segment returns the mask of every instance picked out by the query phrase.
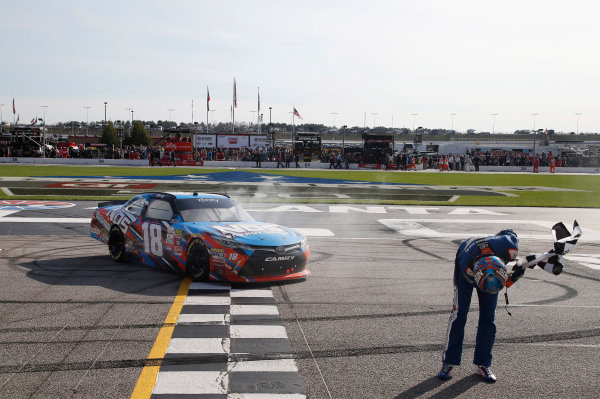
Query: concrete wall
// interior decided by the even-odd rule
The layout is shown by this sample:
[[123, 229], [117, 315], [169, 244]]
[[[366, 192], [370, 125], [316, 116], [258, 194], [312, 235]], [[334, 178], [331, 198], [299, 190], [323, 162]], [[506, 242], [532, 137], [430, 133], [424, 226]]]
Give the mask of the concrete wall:
[[[0, 163], [50, 165], [96, 165], [119, 166], [149, 166], [148, 160], [106, 159], [64, 158], [47, 158], [15, 157], [0, 157]], [[256, 162], [214, 161], [206, 161], [203, 167], [197, 167], [199, 172], [204, 168], [242, 168], [251, 169], [255, 168]], [[532, 173], [532, 167], [504, 166], [480, 166], [480, 172], [511, 172]], [[585, 173], [600, 174], [600, 168], [588, 167], [561, 167], [556, 169], [558, 174], [563, 173]], [[303, 162], [299, 162], [301, 168], [320, 169], [329, 169], [329, 163], [313, 162], [306, 164]], [[261, 168], [268, 169], [277, 169], [277, 162], [261, 162]], [[358, 168], [358, 164], [349, 164], [349, 170], [370, 170], [376, 168]], [[539, 167], [539, 173], [549, 173], [549, 167]], [[417, 169], [422, 171], [422, 164], [417, 164]], [[429, 172], [438, 172], [438, 169], [430, 169]], [[294, 167], [295, 163], [291, 162], [291, 169], [295, 169]], [[474, 172], [474, 166], [470, 169]]]
[[149, 166], [149, 160], [108, 159], [100, 159], [78, 158], [46, 158], [24, 157], [0, 157], [0, 163], [28, 164], [47, 165], [101, 165], [124, 166]]

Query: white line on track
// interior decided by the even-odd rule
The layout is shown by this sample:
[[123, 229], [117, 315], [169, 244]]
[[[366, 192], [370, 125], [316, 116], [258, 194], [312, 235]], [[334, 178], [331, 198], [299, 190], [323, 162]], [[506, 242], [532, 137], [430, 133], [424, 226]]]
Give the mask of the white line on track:
[[171, 338], [167, 349], [167, 353], [205, 354], [208, 353], [212, 354], [223, 353], [229, 353], [230, 342], [229, 338]]
[[295, 361], [292, 359], [278, 359], [276, 360], [266, 360], [250, 361], [234, 362], [228, 365], [228, 371], [239, 372], [297, 372], [298, 370]]
[[600, 305], [569, 305], [547, 304], [514, 304], [510, 303], [509, 307], [540, 307], [561, 308], [586, 308], [595, 309], [600, 308]]
[[500, 343], [500, 345], [508, 345], [512, 346], [516, 344], [516, 345], [537, 346], [551, 347], [582, 348], [596, 348], [600, 349], [600, 344], [583, 344], [575, 343], [571, 344], [559, 343], [512, 343], [506, 344]]
[[259, 316], [266, 315], [279, 315], [278, 311], [277, 306], [273, 305], [231, 305], [231, 315], [261, 315]]
[[[156, 383], [154, 387], [153, 394], [189, 395], [214, 394], [227, 394], [228, 376], [220, 371], [178, 371], [176, 372], [163, 372], [159, 373]], [[178, 387], [175, 391], [173, 387]]]
[[18, 217], [0, 217], [0, 223], [54, 223], [77, 224], [83, 224], [90, 223], [91, 219], [89, 218], [40, 218]]
[[286, 330], [283, 326], [279, 325], [274, 325], [270, 326], [266, 325], [230, 325], [230, 332], [231, 338], [287, 338]]
[[2, 218], [9, 215], [13, 214], [17, 212], [19, 212], [19, 210], [0, 210], [0, 218]]

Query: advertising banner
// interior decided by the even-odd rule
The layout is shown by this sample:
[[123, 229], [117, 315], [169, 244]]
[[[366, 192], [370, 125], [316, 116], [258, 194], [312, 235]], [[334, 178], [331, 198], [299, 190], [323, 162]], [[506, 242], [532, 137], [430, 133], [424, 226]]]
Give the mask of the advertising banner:
[[266, 147], [270, 146], [270, 143], [266, 136], [249, 136], [250, 140], [250, 146], [253, 150], [254, 149], [258, 147]]
[[216, 136], [214, 135], [195, 135], [195, 147], [200, 148], [212, 148], [216, 147]]
[[165, 152], [171, 151], [180, 152], [187, 152], [191, 151], [191, 144], [188, 142], [165, 142], [163, 146]]
[[242, 148], [249, 147], [249, 137], [245, 135], [217, 135], [217, 147], [224, 148]]

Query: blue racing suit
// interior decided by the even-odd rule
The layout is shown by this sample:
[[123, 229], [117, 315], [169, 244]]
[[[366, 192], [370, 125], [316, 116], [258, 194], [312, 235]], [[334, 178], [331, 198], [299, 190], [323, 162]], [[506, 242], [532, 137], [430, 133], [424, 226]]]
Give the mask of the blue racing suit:
[[[443, 363], [455, 365], [460, 365], [464, 335], [464, 330], [470, 305], [473, 290], [476, 286], [473, 277], [473, 265], [479, 257], [495, 255], [500, 258], [505, 264], [516, 259], [518, 251], [518, 237], [512, 230], [504, 230], [496, 235], [482, 238], [471, 238], [462, 242], [459, 247], [455, 258], [454, 285], [454, 299], [453, 306], [449, 321], [446, 344], [442, 359]], [[492, 348], [495, 340], [496, 328], [494, 320], [498, 294], [491, 294], [483, 292], [477, 289], [479, 304], [479, 317], [473, 363], [479, 366], [490, 367], [492, 362]]]

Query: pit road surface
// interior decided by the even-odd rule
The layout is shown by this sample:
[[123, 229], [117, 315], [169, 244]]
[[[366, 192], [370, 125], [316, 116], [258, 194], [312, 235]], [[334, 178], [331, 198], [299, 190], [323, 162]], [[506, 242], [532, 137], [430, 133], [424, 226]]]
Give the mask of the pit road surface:
[[[305, 282], [271, 286], [308, 398], [440, 398], [449, 397], [476, 398], [597, 397], [597, 371], [600, 367], [600, 216], [595, 209], [423, 207], [253, 204], [242, 204], [255, 218], [298, 228], [309, 234], [311, 277]], [[179, 276], [150, 269], [136, 263], [116, 264], [109, 259], [107, 248], [89, 237], [89, 226], [82, 221], [90, 218], [94, 202], [71, 202], [76, 206], [54, 209], [1, 211], [0, 218], [0, 387], [0, 398], [124, 398], [129, 397], [182, 280]], [[584, 233], [560, 277], [537, 269], [527, 271], [525, 277], [509, 290], [511, 317], [504, 309], [504, 298], [499, 298], [493, 370], [500, 380], [491, 386], [473, 374], [472, 357], [478, 306], [474, 300], [466, 329], [463, 363], [448, 383], [436, 379], [452, 300], [453, 258], [460, 240], [472, 235], [489, 234], [512, 227], [521, 237], [521, 255], [551, 249], [551, 224], [562, 220], [570, 229], [573, 218], [582, 225]]]

